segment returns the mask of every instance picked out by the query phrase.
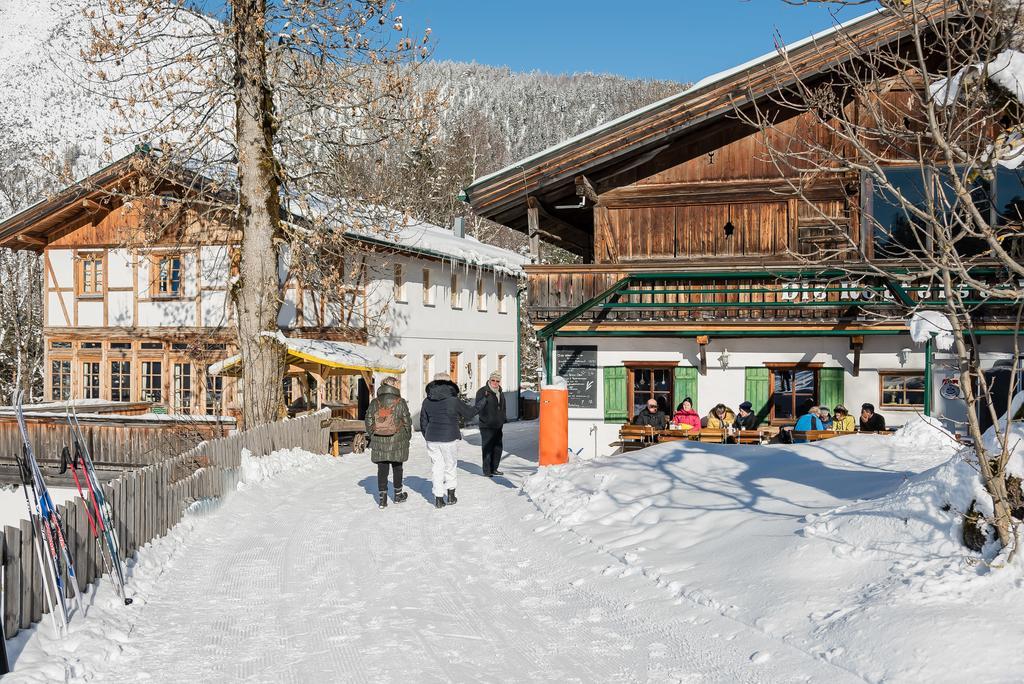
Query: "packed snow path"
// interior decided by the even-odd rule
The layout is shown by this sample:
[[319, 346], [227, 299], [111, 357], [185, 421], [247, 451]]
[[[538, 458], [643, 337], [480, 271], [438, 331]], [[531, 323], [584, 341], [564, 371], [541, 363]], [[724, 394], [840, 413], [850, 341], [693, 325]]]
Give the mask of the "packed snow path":
[[419, 440], [406, 469], [410, 501], [378, 511], [373, 499], [376, 472], [366, 455], [324, 460], [311, 468], [289, 472], [238, 493], [200, 521], [136, 606], [124, 613], [131, 623], [121, 651], [86, 675], [97, 681], [255, 681], [496, 682], [849, 681], [850, 674], [695, 603], [674, 601], [647, 578], [569, 532], [549, 526], [514, 484], [535, 469], [536, 424], [507, 427], [505, 478], [481, 478], [475, 436], [461, 448], [457, 506], [437, 511], [429, 500], [429, 465]]

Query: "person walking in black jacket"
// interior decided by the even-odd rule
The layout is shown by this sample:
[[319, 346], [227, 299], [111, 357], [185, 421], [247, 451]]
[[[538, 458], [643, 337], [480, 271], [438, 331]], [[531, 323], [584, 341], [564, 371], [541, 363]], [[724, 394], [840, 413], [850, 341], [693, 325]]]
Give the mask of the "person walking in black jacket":
[[[461, 438], [460, 418], [469, 419], [476, 415], [479, 410], [464, 403], [459, 397], [459, 389], [447, 373], [440, 373], [426, 386], [426, 396], [421, 407], [420, 426], [426, 442], [427, 451], [432, 463], [432, 489], [435, 499], [435, 508], [456, 504], [458, 442]], [[447, 503], [444, 497], [447, 490]]]
[[475, 404], [479, 412], [479, 421], [482, 451], [482, 471], [484, 476], [504, 475], [498, 468], [503, 451], [503, 426], [506, 421], [506, 402], [500, 385], [501, 377], [500, 373], [495, 372], [490, 375], [486, 384], [477, 391]]

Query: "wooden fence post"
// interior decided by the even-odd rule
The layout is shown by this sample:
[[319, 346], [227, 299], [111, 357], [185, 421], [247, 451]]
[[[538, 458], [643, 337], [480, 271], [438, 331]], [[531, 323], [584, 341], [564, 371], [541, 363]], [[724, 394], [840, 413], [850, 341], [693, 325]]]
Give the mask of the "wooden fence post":
[[33, 542], [34, 527], [31, 521], [27, 520], [20, 521], [22, 541], [21, 559], [22, 563], [22, 601], [21, 628], [26, 629], [41, 618], [42, 612], [41, 577]]
[[22, 551], [21, 528], [10, 526], [4, 526], [4, 562], [3, 567], [5, 587], [5, 604], [3, 610], [4, 628], [7, 638], [13, 637], [21, 628], [21, 609], [23, 602], [21, 555]]

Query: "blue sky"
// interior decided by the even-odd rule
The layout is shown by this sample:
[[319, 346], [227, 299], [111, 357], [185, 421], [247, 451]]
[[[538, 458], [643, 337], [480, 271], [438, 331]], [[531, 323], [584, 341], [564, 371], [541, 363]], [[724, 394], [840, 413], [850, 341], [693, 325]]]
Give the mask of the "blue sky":
[[[432, 30], [435, 58], [503, 65], [518, 71], [539, 70], [557, 73], [588, 71], [690, 82], [771, 51], [776, 29], [787, 43], [834, 25], [833, 6], [791, 6], [777, 0], [407, 0], [399, 5], [407, 28], [418, 32], [428, 25]], [[837, 15], [842, 22], [868, 12], [873, 6], [846, 8]]]

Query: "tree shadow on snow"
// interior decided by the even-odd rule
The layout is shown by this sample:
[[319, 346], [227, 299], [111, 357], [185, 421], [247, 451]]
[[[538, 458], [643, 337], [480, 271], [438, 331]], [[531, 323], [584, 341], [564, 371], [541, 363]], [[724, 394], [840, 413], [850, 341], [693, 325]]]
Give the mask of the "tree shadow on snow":
[[[875, 498], [894, 490], [912, 473], [866, 467], [859, 469], [836, 468], [815, 458], [783, 448], [681, 443], [660, 445], [625, 455], [621, 454], [605, 458], [618, 459], [615, 468], [641, 475], [656, 470], [662, 478], [650, 478], [653, 488], [642, 495], [659, 497], [653, 508], [688, 510], [696, 515], [746, 509], [771, 517], [797, 518], [808, 512], [851, 500]], [[617, 493], [613, 484], [602, 493], [622, 507], [635, 503], [635, 497]], [[839, 461], [850, 461], [824, 445], [815, 445], [808, 450]], [[686, 496], [687, 490], [699, 496]]]

